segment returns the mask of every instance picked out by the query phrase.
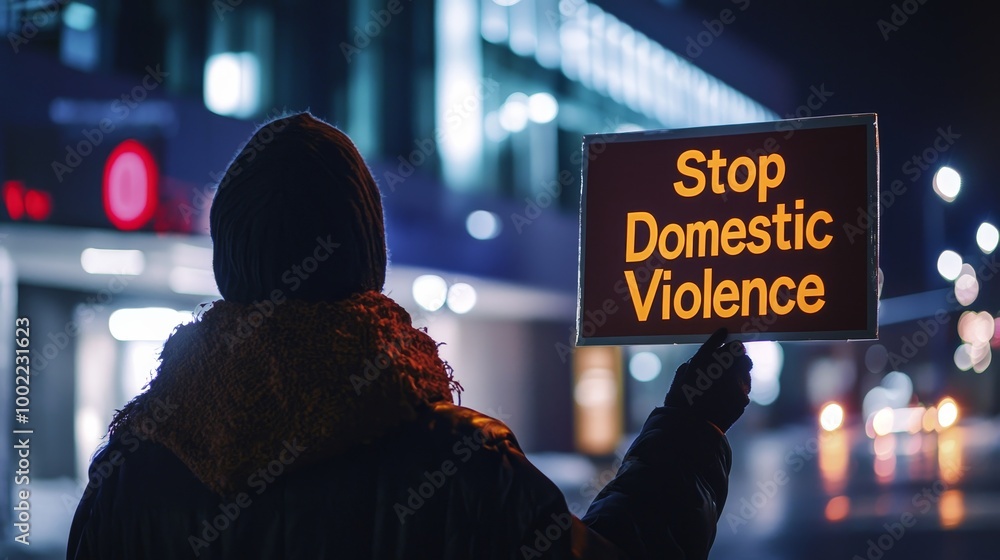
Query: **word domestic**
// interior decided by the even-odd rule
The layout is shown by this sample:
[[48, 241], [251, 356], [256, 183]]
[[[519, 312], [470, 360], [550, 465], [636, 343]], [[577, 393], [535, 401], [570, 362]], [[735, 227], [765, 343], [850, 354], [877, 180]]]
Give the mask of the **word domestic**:
[[[686, 258], [699, 257], [718, 256], [721, 248], [726, 255], [735, 256], [747, 251], [759, 255], [771, 250], [772, 242], [778, 250], [803, 250], [807, 244], [812, 249], [825, 249], [834, 238], [829, 234], [817, 235], [817, 225], [821, 222], [829, 224], [834, 220], [829, 212], [822, 210], [813, 213], [806, 219], [805, 214], [794, 212], [804, 210], [804, 200], [799, 199], [794, 202], [794, 211], [789, 214], [784, 203], [777, 204], [775, 214], [757, 216], [748, 221], [736, 217], [728, 219], [721, 227], [717, 220], [698, 221], [683, 225], [668, 222], [661, 230], [655, 217], [647, 212], [628, 212], [627, 217], [627, 243], [626, 262], [641, 262], [650, 256], [656, 248], [666, 260], [674, 260], [682, 255]], [[636, 230], [639, 223], [645, 224], [650, 232], [648, 244], [640, 252], [635, 249]], [[748, 237], [756, 240], [748, 243]]]
[[[676, 159], [676, 171], [685, 178], [671, 182], [675, 193], [683, 199], [717, 195], [726, 196], [727, 192], [756, 194], [750, 203], [765, 207], [766, 211], [748, 219], [736, 216], [725, 219], [706, 219], [685, 223], [661, 223], [651, 211], [626, 212], [626, 263], [644, 262], [656, 253], [666, 263], [680, 259], [726, 258], [743, 254], [760, 255], [773, 251], [820, 251], [830, 246], [834, 238], [826, 229], [835, 220], [829, 211], [821, 209], [806, 211], [806, 198], [796, 198], [791, 204], [773, 201], [768, 205], [769, 195], [782, 184], [786, 174], [786, 162], [780, 153], [763, 154], [755, 159], [742, 155], [730, 161], [722, 156], [721, 150], [711, 150], [711, 158], [699, 150], [685, 150]], [[802, 274], [800, 279], [781, 274], [770, 282], [760, 277], [740, 279], [715, 277], [713, 267], [707, 265], [697, 277], [686, 271], [676, 278], [670, 268], [654, 268], [646, 289], [640, 289], [635, 270], [623, 270], [625, 283], [639, 323], [648, 321], [655, 300], [660, 296], [660, 320], [681, 319], [743, 316], [786, 315], [797, 309], [806, 314], [818, 313], [826, 304], [826, 289], [823, 278], [813, 273]], [[671, 280], [686, 280], [674, 289]]]

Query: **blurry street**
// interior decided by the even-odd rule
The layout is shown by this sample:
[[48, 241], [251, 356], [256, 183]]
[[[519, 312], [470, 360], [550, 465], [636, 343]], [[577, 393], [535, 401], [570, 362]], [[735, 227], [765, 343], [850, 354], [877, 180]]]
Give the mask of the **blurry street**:
[[[829, 559], [927, 558], [954, 559], [994, 557], [997, 531], [1000, 525], [1000, 479], [995, 469], [1000, 443], [996, 421], [973, 420], [939, 433], [891, 434], [876, 442], [868, 438], [858, 426], [820, 435], [815, 428], [795, 427], [745, 440], [734, 433], [734, 469], [729, 498], [712, 555], [714, 559], [777, 560], [804, 558]], [[874, 445], [878, 445], [883, 457], [876, 456]]]

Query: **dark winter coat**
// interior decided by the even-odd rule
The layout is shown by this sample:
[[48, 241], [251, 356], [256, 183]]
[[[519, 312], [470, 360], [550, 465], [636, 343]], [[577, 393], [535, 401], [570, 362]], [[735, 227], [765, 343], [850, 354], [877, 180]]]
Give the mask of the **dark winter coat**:
[[[340, 329], [328, 340], [308, 342], [329, 349], [325, 354], [303, 353], [301, 346], [283, 350], [295, 336], [317, 336], [314, 321], [328, 321], [338, 310], [306, 310], [290, 305], [296, 320], [285, 322], [276, 314], [239, 344], [204, 342], [233, 328], [224, 305], [205, 314], [200, 321], [179, 329], [165, 345], [158, 377], [117, 418], [108, 444], [93, 458], [89, 482], [74, 518], [68, 544], [67, 559], [343, 559], [706, 558], [726, 496], [732, 454], [724, 435], [710, 424], [671, 407], [655, 409], [625, 457], [617, 475], [596, 498], [582, 521], [571, 515], [560, 490], [526, 459], [513, 434], [502, 422], [421, 392], [440, 383], [420, 378], [424, 369], [438, 375], [436, 347], [422, 331], [366, 331], [356, 338]], [[380, 355], [364, 342], [391, 339], [375, 374], [331, 377], [329, 371], [353, 371], [345, 363], [363, 364], [366, 356]], [[376, 321], [378, 329], [391, 328], [394, 311]], [[426, 363], [412, 357], [434, 354]], [[350, 422], [359, 416], [367, 421], [356, 426]], [[384, 422], [398, 412], [399, 422]], [[369, 300], [361, 308], [382, 305]]]
[[655, 410], [627, 455], [617, 477], [599, 494], [582, 522], [570, 516], [560, 491], [525, 458], [511, 432], [502, 424], [469, 409], [442, 403], [391, 435], [326, 462], [288, 473], [282, 461], [295, 462], [294, 446], [259, 473], [244, 492], [225, 500], [211, 492], [167, 448], [132, 436], [114, 440], [94, 459], [90, 477], [99, 482], [80, 504], [71, 531], [68, 558], [78, 560], [164, 558], [408, 559], [615, 558], [649, 559], [706, 558], [725, 498], [731, 453], [724, 436], [708, 423], [686, 417], [683, 412], [664, 408]]

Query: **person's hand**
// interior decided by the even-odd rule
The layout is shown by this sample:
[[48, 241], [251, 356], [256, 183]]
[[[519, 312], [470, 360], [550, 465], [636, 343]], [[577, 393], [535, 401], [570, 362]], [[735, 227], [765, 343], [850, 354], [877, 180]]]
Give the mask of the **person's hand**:
[[674, 379], [664, 401], [665, 406], [687, 409], [715, 425], [725, 433], [743, 413], [748, 404], [751, 385], [750, 371], [753, 363], [746, 354], [746, 349], [740, 341], [736, 340], [725, 343], [728, 333], [725, 328], [720, 328], [708, 339], [689, 361], [682, 364], [677, 368]]

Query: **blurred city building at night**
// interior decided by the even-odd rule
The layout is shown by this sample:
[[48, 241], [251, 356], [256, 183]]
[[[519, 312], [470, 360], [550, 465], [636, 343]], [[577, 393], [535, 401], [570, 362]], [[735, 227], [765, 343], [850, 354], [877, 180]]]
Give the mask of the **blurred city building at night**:
[[[573, 512], [580, 515], [652, 407], [661, 405], [675, 366], [690, 355], [691, 346], [574, 348], [582, 135], [764, 121], [829, 113], [822, 87], [799, 88], [790, 66], [731, 32], [755, 8], [736, 0], [708, 14], [696, 2], [525, 0], [344, 1], [201, 0], [24, 0], [0, 6], [5, 43], [0, 52], [0, 374], [13, 379], [14, 317], [30, 317], [33, 353], [31, 393], [33, 536], [40, 552], [62, 553], [70, 519], [86, 483], [86, 468], [114, 413], [149, 381], [164, 339], [201, 304], [217, 298], [207, 217], [216, 184], [241, 145], [258, 125], [287, 111], [307, 110], [348, 132], [365, 156], [383, 193], [391, 265], [386, 290], [435, 338], [466, 391], [462, 401], [511, 425], [530, 457], [564, 489]], [[990, 356], [1000, 345], [996, 289], [997, 210], [975, 217], [976, 233], [965, 242], [951, 235], [944, 209], [967, 194], [960, 171], [942, 165], [956, 140], [944, 123], [911, 169], [883, 156], [882, 198], [920, 199], [922, 261], [906, 271], [890, 262], [880, 314], [881, 341], [846, 343], [750, 343], [755, 365], [753, 403], [737, 431], [757, 459], [746, 468], [750, 481], [772, 479], [775, 429], [806, 424], [818, 443], [799, 457], [816, 473], [824, 523], [839, 524], [864, 508], [890, 507], [847, 497], [860, 452], [877, 484], [888, 485], [902, 476], [944, 476], [935, 506], [950, 528], [960, 525], [973, 501], [957, 490], [963, 446], [971, 444], [961, 422], [997, 413], [998, 391]], [[0, 534], [12, 528], [11, 476], [0, 478]], [[0, 383], [0, 428], [13, 430], [14, 385]], [[761, 504], [740, 520], [761, 529], [783, 510]], [[17, 463], [10, 446], [2, 446], [0, 473]], [[720, 524], [722, 555], [731, 536], [725, 517]], [[741, 515], [738, 486], [725, 510]], [[878, 211], [859, 210], [859, 219], [877, 219]], [[904, 276], [912, 289], [891, 288]]]

